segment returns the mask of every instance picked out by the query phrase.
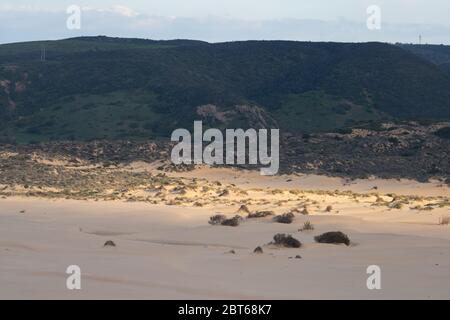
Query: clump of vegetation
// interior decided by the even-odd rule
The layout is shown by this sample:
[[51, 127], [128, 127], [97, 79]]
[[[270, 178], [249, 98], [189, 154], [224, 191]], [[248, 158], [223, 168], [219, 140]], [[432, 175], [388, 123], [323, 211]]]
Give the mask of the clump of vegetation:
[[302, 244], [301, 243], [300, 241], [294, 238], [290, 235], [282, 234], [278, 234], [274, 236], [272, 244], [276, 245], [277, 246], [289, 248], [300, 248]]
[[226, 190], [219, 191], [218, 194], [219, 197], [225, 197], [230, 195], [230, 192], [229, 191], [225, 189]]
[[327, 212], [331, 212], [333, 209], [334, 208], [330, 205], [328, 206], [327, 206], [325, 211]]
[[242, 221], [242, 217], [239, 216], [235, 216], [235, 217], [228, 219], [223, 220], [221, 223], [222, 226], [226, 226], [235, 227], [239, 226], [240, 222]]
[[174, 194], [185, 195], [187, 192], [185, 187], [174, 187], [176, 188], [172, 189], [171, 193]]
[[263, 254], [263, 249], [262, 248], [258, 246], [258, 247], [254, 249], [253, 253], [258, 254]]
[[278, 189], [274, 189], [269, 192], [274, 195], [278, 194], [282, 194], [283, 192], [283, 190]]
[[428, 205], [424, 207], [425, 206], [418, 205], [410, 208], [411, 210], [426, 211], [431, 211], [435, 209], [431, 206], [428, 206]]
[[238, 209], [237, 213], [242, 214], [242, 213], [249, 214], [250, 212], [250, 211], [246, 205], [240, 205], [242, 206]]
[[299, 230], [300, 231], [310, 231], [314, 230], [314, 226], [310, 221], [306, 221], [303, 226], [304, 227]]
[[308, 208], [305, 206], [303, 210], [301, 212], [302, 215], [309, 215], [310, 214]]
[[386, 203], [386, 201], [384, 199], [377, 195], [376, 203]]
[[222, 215], [218, 214], [220, 215], [215, 215], [211, 217], [210, 216], [209, 224], [214, 225], [219, 225], [223, 223], [227, 218], [225, 215]]
[[388, 207], [392, 209], [397, 209], [399, 210], [403, 208], [403, 203], [400, 201], [395, 201], [388, 205]]
[[247, 218], [251, 219], [258, 218], [262, 218], [274, 215], [274, 212], [272, 211], [261, 211], [257, 212], [248, 214]]
[[444, 216], [446, 217], [441, 217], [439, 221], [439, 224], [442, 225], [449, 225], [450, 223], [450, 216]]
[[314, 238], [316, 242], [320, 243], [333, 244], [344, 244], [348, 246], [350, 245], [350, 240], [348, 236], [341, 232], [338, 231], [334, 232], [328, 232], [321, 235], [317, 236]]
[[273, 220], [278, 223], [286, 224], [290, 224], [293, 222], [294, 218], [295, 217], [293, 213], [289, 212], [281, 215], [276, 216]]
[[104, 247], [116, 247], [116, 245], [113, 241], [109, 240], [105, 242]]

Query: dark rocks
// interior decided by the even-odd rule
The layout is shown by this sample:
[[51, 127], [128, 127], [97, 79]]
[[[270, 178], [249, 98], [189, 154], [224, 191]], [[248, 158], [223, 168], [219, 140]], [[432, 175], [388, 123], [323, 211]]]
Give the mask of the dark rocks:
[[301, 243], [300, 241], [294, 238], [290, 235], [282, 234], [278, 234], [274, 236], [274, 241], [271, 243], [277, 246], [289, 248], [300, 248], [302, 244]]
[[320, 243], [333, 244], [344, 244], [348, 246], [350, 245], [350, 240], [348, 236], [341, 232], [338, 231], [334, 232], [328, 232], [321, 235], [317, 236], [314, 238], [316, 242]]

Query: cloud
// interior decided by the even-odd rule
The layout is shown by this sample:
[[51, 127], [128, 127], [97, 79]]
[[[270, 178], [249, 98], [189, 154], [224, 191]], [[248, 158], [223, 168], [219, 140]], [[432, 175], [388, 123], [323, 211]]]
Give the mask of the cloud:
[[127, 17], [135, 17], [139, 15], [139, 13], [128, 7], [121, 5], [114, 5], [112, 8], [114, 12]]
[[0, 4], [0, 13], [4, 12], [15, 13], [22, 13], [26, 12], [30, 13], [35, 12], [48, 12], [46, 13], [53, 12], [59, 12], [60, 10], [52, 8], [43, 7], [38, 5], [18, 5]]
[[68, 16], [64, 10], [51, 10], [36, 6], [0, 6], [0, 43], [48, 39], [58, 39], [86, 35], [100, 35], [162, 39], [186, 38], [203, 40], [213, 42], [254, 39], [259, 40], [279, 39], [286, 40], [355, 42], [373, 41], [394, 42], [417, 42], [421, 33], [424, 42], [433, 43], [449, 43], [448, 36], [450, 28], [436, 25], [406, 24], [383, 24], [381, 30], [373, 31], [368, 30], [365, 22], [357, 22], [345, 19], [331, 20], [330, 21], [307, 19], [249, 20], [209, 16], [201, 18], [160, 16], [144, 14], [123, 5], [117, 5], [109, 7], [82, 7], [81, 30], [67, 30], [66, 25], [66, 20]]

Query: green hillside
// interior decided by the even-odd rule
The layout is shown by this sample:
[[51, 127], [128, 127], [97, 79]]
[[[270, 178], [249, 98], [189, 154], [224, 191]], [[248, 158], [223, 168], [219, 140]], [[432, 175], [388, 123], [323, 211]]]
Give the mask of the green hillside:
[[[377, 121], [383, 119], [450, 119], [450, 76], [434, 65], [400, 47], [381, 43], [364, 43], [358, 44], [273, 41], [256, 41], [210, 44], [205, 42], [184, 40], [160, 41], [98, 37], [85, 37], [65, 40], [0, 45], [0, 140], [24, 142], [63, 139], [86, 140], [97, 138], [116, 139], [168, 136], [173, 129], [192, 126], [193, 119], [202, 119], [197, 113], [197, 107], [210, 104], [216, 105], [218, 113], [227, 115], [226, 121], [209, 118], [203, 119], [211, 125], [230, 126], [241, 121], [242, 116], [234, 112], [236, 105], [258, 106], [264, 110], [264, 115], [275, 119], [281, 130], [295, 132], [328, 131], [354, 125], [361, 121]], [[45, 61], [41, 61], [41, 48], [45, 48]]]

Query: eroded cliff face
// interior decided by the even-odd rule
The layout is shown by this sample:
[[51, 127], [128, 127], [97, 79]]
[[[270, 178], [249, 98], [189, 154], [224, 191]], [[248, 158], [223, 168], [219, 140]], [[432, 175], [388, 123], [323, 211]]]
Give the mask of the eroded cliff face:
[[26, 94], [28, 88], [31, 84], [31, 81], [29, 77], [29, 73], [20, 69], [17, 65], [6, 65], [0, 67], [0, 113], [8, 115], [12, 114], [16, 110], [17, 106], [17, 100], [20, 99], [20, 96]]
[[242, 128], [267, 129], [278, 129], [279, 125], [272, 115], [261, 107], [254, 105], [236, 105], [233, 107], [226, 110], [213, 104], [209, 104], [207, 105], [198, 106], [196, 112], [202, 119], [211, 124], [217, 124], [220, 126], [224, 126], [228, 127], [231, 125], [235, 125], [240, 124]]

